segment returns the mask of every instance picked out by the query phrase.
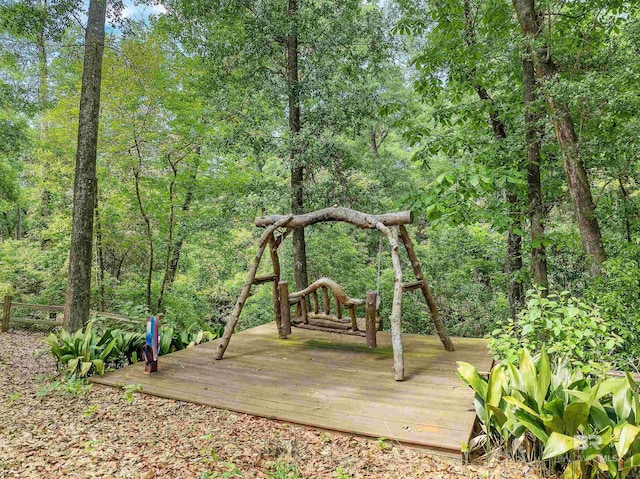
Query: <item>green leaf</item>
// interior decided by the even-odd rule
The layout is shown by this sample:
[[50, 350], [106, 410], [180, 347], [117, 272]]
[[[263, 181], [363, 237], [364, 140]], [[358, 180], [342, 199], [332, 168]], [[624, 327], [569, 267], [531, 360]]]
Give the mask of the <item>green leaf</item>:
[[469, 363], [458, 361], [458, 376], [466, 383], [470, 386], [479, 394], [483, 401], [486, 401], [488, 387], [487, 382], [484, 378], [480, 376], [475, 367]]
[[571, 436], [553, 432], [548, 438], [545, 443], [545, 446], [543, 454], [543, 460], [550, 459], [566, 453], [579, 447], [582, 443]]
[[539, 414], [521, 401], [516, 398], [512, 396], [504, 396], [504, 400], [508, 403], [513, 405], [520, 409], [525, 411], [535, 417], [540, 418]]
[[543, 346], [538, 363], [537, 388], [534, 397], [539, 406], [543, 404], [551, 383], [551, 372], [549, 359], [546, 350]]
[[97, 374], [101, 376], [104, 375], [105, 369], [104, 363], [105, 362], [100, 359], [93, 359], [93, 364], [96, 370]]
[[639, 453], [632, 456], [624, 462], [623, 473], [628, 473], [631, 469], [640, 467], [640, 453]]
[[75, 372], [78, 366], [79, 362], [81, 358], [79, 357], [74, 357], [74, 358], [70, 360], [67, 364], [67, 370], [72, 374]]
[[[533, 360], [528, 350], [523, 348], [521, 355], [520, 362], [520, 371], [526, 390], [525, 392], [537, 402], [536, 398], [537, 396], [537, 371]], [[542, 404], [538, 402], [538, 407], [542, 407]]]
[[548, 436], [540, 419], [522, 410], [516, 410], [514, 415], [521, 424], [525, 427], [533, 434], [544, 443], [548, 440]]
[[81, 365], [80, 372], [80, 377], [83, 377], [87, 375], [93, 365], [93, 362], [89, 361], [85, 362], [84, 360]]
[[616, 391], [613, 392], [612, 400], [612, 404], [619, 420], [624, 420], [628, 419], [631, 413], [633, 404], [630, 392], [628, 387], [625, 383], [625, 385]]
[[500, 365], [493, 368], [490, 374], [487, 389], [486, 405], [497, 407], [499, 404], [502, 397], [502, 392], [506, 385], [506, 378], [503, 366]]
[[614, 436], [617, 440], [614, 441], [617, 453], [620, 458], [624, 458], [629, 449], [640, 431], [640, 427], [625, 423], [614, 427]]
[[564, 422], [565, 433], [569, 435], [574, 435], [577, 433], [580, 426], [586, 427], [590, 408], [588, 404], [583, 402], [576, 402], [568, 405], [565, 409], [562, 418], [563, 424]]
[[582, 464], [580, 461], [572, 461], [567, 467], [563, 473], [560, 479], [579, 479], [583, 477], [583, 473]]
[[113, 338], [101, 353], [100, 356], [99, 356], [101, 360], [106, 360], [111, 352], [114, 348], [117, 342], [117, 338]]

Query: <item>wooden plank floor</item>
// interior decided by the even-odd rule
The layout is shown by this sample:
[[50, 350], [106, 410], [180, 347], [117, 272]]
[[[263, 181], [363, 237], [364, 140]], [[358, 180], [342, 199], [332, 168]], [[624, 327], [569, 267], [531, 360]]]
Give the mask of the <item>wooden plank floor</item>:
[[142, 362], [91, 380], [96, 383], [114, 386], [141, 384], [145, 393], [326, 429], [378, 438], [383, 437], [405, 443], [423, 446], [442, 453], [460, 457], [461, 443], [468, 441], [474, 421], [473, 394], [455, 375], [457, 360], [473, 363], [480, 370], [489, 370], [492, 361], [483, 339], [453, 338], [456, 352], [446, 352], [436, 336], [403, 335], [406, 381], [394, 382], [392, 368], [393, 360], [389, 333], [378, 333], [378, 349], [370, 350], [364, 346], [364, 338], [293, 328], [293, 333], [287, 340], [278, 340], [274, 322], [234, 334], [223, 360], [214, 361], [215, 341], [160, 357], [158, 374], [144, 375]]

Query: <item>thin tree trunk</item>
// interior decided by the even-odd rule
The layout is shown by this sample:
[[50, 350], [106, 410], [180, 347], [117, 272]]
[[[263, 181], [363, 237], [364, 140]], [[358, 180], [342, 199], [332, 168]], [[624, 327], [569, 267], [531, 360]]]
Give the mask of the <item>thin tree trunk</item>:
[[79, 115], [78, 137], [74, 184], [73, 212], [68, 281], [65, 309], [65, 325], [67, 329], [74, 330], [83, 327], [89, 319], [90, 302], [94, 207], [96, 194], [96, 169], [102, 63], [105, 34], [106, 0], [90, 0], [85, 40], [85, 49]]
[[134, 172], [136, 198], [140, 213], [145, 223], [145, 232], [149, 250], [149, 259], [147, 271], [145, 301], [148, 311], [151, 311], [151, 294], [152, 278], [154, 262], [154, 249], [152, 232], [150, 219], [145, 210], [142, 201], [140, 191], [140, 172], [142, 164], [142, 158], [137, 137], [135, 138], [135, 147], [138, 160], [138, 164], [137, 168]]
[[540, 117], [537, 111], [536, 99], [537, 100], [535, 73], [533, 62], [526, 57], [523, 61], [523, 96], [525, 112], [525, 136], [527, 151], [527, 174], [531, 244], [531, 257], [534, 283], [546, 291], [549, 285], [548, 280], [547, 263], [545, 247], [543, 243], [544, 237], [544, 224], [546, 215], [543, 202], [540, 169], [541, 162], [540, 147], [540, 129], [538, 125]]
[[631, 225], [628, 212], [628, 194], [624, 185], [624, 180], [622, 175], [618, 177], [620, 193], [622, 198], [623, 208], [623, 213], [625, 225], [625, 229], [626, 237], [628, 243], [632, 243], [632, 236]]
[[172, 170], [173, 177], [172, 178], [169, 187], [169, 205], [170, 203], [168, 222], [168, 229], [166, 245], [165, 268], [163, 279], [159, 293], [156, 307], [157, 311], [160, 311], [168, 278], [172, 254], [173, 244], [173, 234], [175, 218], [175, 207], [174, 203], [175, 189], [175, 184], [177, 177], [177, 164], [172, 162], [170, 156], [168, 158], [168, 162]]
[[15, 235], [15, 239], [18, 240], [22, 239], [22, 208], [19, 206], [17, 206], [16, 211], [16, 220]]
[[[521, 228], [521, 223], [518, 205], [518, 196], [510, 191], [505, 191], [504, 196], [507, 201], [511, 220], [507, 237], [507, 247], [506, 270], [508, 281], [508, 289], [507, 293], [510, 315], [514, 320], [524, 304], [524, 288], [518, 274], [522, 267], [522, 237], [514, 231]], [[500, 141], [507, 138], [506, 126], [494, 108], [490, 109], [489, 116], [489, 122], [495, 138]], [[471, 13], [471, 6], [469, 0], [464, 0], [464, 6], [466, 43], [470, 47], [475, 46], [475, 33]], [[494, 106], [494, 101], [484, 86], [478, 82], [476, 73], [474, 68], [468, 75], [474, 87], [479, 98]]]
[[[48, 91], [48, 73], [47, 52], [45, 40], [45, 21], [47, 13], [47, 4], [46, 0], [36, 0], [37, 7], [42, 10], [41, 25], [37, 35], [36, 44], [38, 55], [39, 86], [38, 91], [39, 115], [39, 133], [40, 141], [44, 142], [46, 134], [46, 130], [45, 111], [47, 103]], [[46, 221], [50, 214], [50, 208], [51, 194], [49, 190], [46, 186], [46, 182], [50, 167], [49, 163], [46, 159], [42, 164], [41, 178], [42, 188], [40, 198], [41, 205], [40, 210], [41, 217]]]
[[38, 75], [39, 79], [38, 96], [39, 110], [40, 108], [39, 127], [40, 139], [43, 140], [45, 135], [46, 125], [44, 118], [44, 110], [46, 105], [48, 86], [48, 77], [47, 54], [45, 40], [45, 24], [47, 11], [47, 4], [46, 0], [36, 0], [36, 5], [39, 10], [42, 10], [41, 15], [40, 29], [37, 33], [36, 44], [38, 55]]
[[510, 316], [515, 319], [520, 311], [524, 306], [524, 287], [519, 274], [523, 267], [522, 252], [522, 236], [514, 231], [515, 227], [520, 225], [520, 215], [518, 209], [518, 197], [513, 193], [507, 191], [505, 196], [509, 205], [510, 214], [515, 217], [507, 235], [507, 249], [506, 270], [508, 282], [508, 301]]
[[[287, 69], [290, 144], [291, 180], [292, 195], [291, 210], [293, 215], [298, 215], [304, 213], [304, 166], [300, 157], [299, 134], [301, 127], [299, 90], [298, 53], [297, 19], [298, 9], [297, 0], [288, 0], [288, 15], [290, 23], [290, 29], [286, 39], [287, 61]], [[305, 233], [303, 228], [293, 231], [294, 259], [294, 273], [296, 290], [306, 289], [308, 282]]]
[[[175, 219], [173, 201], [173, 189], [175, 180], [175, 176], [170, 186], [171, 210], [169, 220], [170, 224], [168, 237], [167, 254], [165, 266], [165, 271], [159, 294], [157, 305], [157, 310], [161, 311], [164, 294], [170, 290], [175, 278], [182, 248], [184, 242], [185, 236], [184, 232], [179, 234], [175, 241], [173, 239], [173, 232], [175, 225]], [[190, 184], [185, 197], [182, 207], [183, 214], [189, 211], [191, 202], [193, 197], [193, 188], [197, 175], [198, 167], [197, 163], [191, 172]], [[200, 149], [198, 146], [195, 153], [200, 154]]]
[[[579, 153], [578, 141], [575, 131], [573, 119], [567, 104], [548, 94], [547, 101], [552, 114], [554, 127], [558, 143], [563, 154], [563, 163], [569, 189], [583, 246], [589, 261], [589, 271], [592, 276], [599, 274], [602, 262], [606, 259], [598, 221], [595, 214], [595, 208], [592, 197], [587, 173]], [[526, 40], [533, 45], [543, 32], [543, 23], [542, 18], [536, 10], [534, 0], [512, 0], [513, 5]], [[541, 80], [552, 81], [557, 73], [557, 68], [551, 57], [546, 44], [537, 49], [532, 49], [534, 66], [537, 78]]]

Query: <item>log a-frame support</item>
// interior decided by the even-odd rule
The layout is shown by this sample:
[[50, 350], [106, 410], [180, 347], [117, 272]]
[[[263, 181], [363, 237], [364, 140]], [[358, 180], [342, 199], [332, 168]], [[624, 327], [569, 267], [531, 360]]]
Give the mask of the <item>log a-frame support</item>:
[[[435, 300], [425, 279], [411, 240], [404, 225], [413, 223], [412, 211], [406, 211], [377, 215], [371, 215], [341, 207], [332, 207], [301, 215], [278, 215], [256, 218], [256, 226], [266, 228], [262, 235], [258, 244], [258, 249], [248, 273], [247, 279], [238, 298], [215, 354], [215, 359], [222, 359], [236, 326], [244, 305], [254, 284], [273, 283], [273, 292], [274, 312], [279, 338], [286, 339], [290, 327], [282, 322], [282, 309], [290, 305], [281, 305], [279, 290], [280, 278], [280, 264], [278, 256], [278, 247], [292, 230], [309, 226], [321, 222], [346, 222], [365, 229], [376, 229], [387, 238], [391, 247], [391, 253], [394, 272], [394, 288], [390, 322], [394, 364], [395, 380], [400, 381], [404, 379], [404, 366], [401, 333], [402, 292], [420, 289], [428, 306], [436, 330], [446, 350], [453, 351], [454, 347], [439, 317]], [[400, 244], [404, 245], [415, 276], [415, 281], [404, 284], [399, 253]], [[270, 275], [257, 276], [258, 267], [268, 244], [274, 272]], [[285, 229], [276, 238], [276, 233], [281, 228]]]

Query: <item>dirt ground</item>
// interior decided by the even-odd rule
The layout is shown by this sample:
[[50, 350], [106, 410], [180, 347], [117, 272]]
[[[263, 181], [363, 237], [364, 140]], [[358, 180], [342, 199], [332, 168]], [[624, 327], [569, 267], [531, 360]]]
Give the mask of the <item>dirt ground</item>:
[[539, 476], [532, 466], [504, 461], [466, 465], [436, 456], [426, 451], [384, 441], [324, 432], [256, 417], [94, 385], [88, 386], [61, 380], [40, 333], [13, 331], [0, 335], [0, 478], [180, 478], [391, 478], [395, 479], [412, 478], [531, 478]]

